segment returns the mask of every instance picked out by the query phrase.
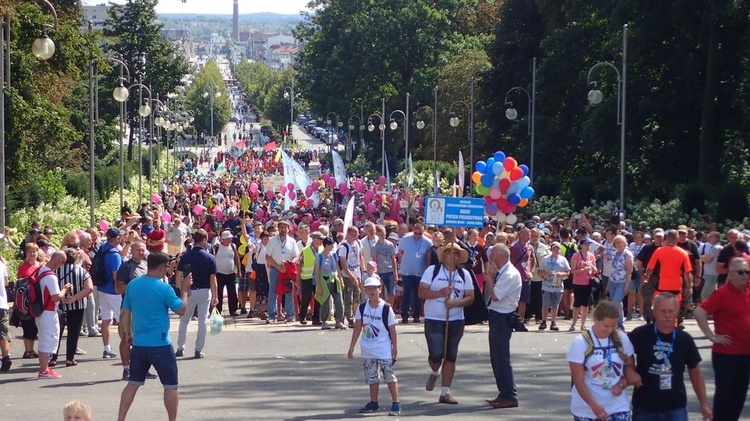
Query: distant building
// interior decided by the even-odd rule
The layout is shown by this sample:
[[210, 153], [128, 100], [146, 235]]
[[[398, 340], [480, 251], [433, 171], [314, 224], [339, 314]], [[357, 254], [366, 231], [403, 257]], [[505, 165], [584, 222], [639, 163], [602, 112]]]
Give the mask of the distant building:
[[299, 49], [296, 45], [284, 43], [276, 45], [272, 45], [269, 49], [266, 56], [266, 64], [271, 68], [275, 70], [280, 70], [287, 67], [291, 67], [295, 62]]
[[263, 62], [265, 61], [266, 43], [271, 36], [275, 34], [269, 34], [256, 31], [244, 32], [240, 34], [240, 39], [247, 42], [246, 54], [247, 58], [254, 61]]
[[93, 29], [98, 30], [103, 30], [105, 27], [105, 22], [109, 15], [109, 11], [110, 7], [103, 3], [98, 5], [92, 6], [83, 6], [82, 9], [83, 19], [83, 23], [82, 28], [88, 28], [88, 21], [92, 21], [94, 25], [93, 24]]

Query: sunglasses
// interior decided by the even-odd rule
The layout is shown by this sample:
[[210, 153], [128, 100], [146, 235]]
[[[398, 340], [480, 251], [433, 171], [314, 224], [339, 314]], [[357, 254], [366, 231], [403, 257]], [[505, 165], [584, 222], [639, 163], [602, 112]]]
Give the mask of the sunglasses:
[[746, 275], [750, 274], [750, 270], [735, 270], [737, 271], [732, 271], [740, 275]]

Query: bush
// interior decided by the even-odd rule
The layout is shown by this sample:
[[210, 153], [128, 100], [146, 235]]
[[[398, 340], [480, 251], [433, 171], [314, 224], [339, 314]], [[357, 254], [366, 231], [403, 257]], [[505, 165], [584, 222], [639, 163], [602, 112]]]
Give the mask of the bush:
[[738, 184], [725, 184], [719, 191], [717, 203], [716, 216], [718, 221], [731, 220], [742, 220], [748, 213], [748, 202], [747, 193], [744, 187]]

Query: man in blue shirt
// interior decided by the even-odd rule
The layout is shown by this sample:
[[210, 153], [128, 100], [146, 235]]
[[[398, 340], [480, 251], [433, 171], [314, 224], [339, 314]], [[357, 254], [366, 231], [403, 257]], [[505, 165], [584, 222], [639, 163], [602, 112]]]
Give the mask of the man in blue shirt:
[[104, 262], [106, 285], [97, 287], [99, 294], [97, 298], [102, 322], [101, 331], [104, 348], [103, 355], [105, 359], [118, 357], [112, 350], [110, 344], [110, 333], [109, 328], [111, 321], [120, 319], [120, 311], [122, 300], [121, 296], [115, 291], [115, 283], [116, 275], [123, 261], [120, 253], [121, 237], [128, 239], [123, 243], [123, 247], [129, 247], [131, 241], [129, 237], [124, 236], [125, 232], [113, 226], [106, 231], [106, 243], [101, 246], [104, 256]]
[[412, 315], [414, 322], [420, 322], [421, 306], [421, 301], [418, 295], [418, 291], [420, 280], [426, 269], [427, 256], [432, 246], [431, 240], [423, 236], [424, 228], [423, 224], [418, 222], [414, 224], [411, 235], [407, 235], [400, 240], [398, 244], [398, 252], [400, 256], [400, 268], [399, 273], [402, 280], [403, 287], [403, 291], [401, 311], [403, 324], [408, 323], [409, 309], [412, 308]]
[[168, 413], [168, 420], [176, 420], [179, 398], [177, 389], [178, 385], [178, 368], [169, 333], [170, 322], [169, 309], [179, 315], [183, 315], [187, 307], [189, 285], [192, 279], [190, 275], [184, 278], [181, 297], [177, 297], [172, 287], [161, 280], [167, 275], [169, 256], [161, 252], [154, 252], [147, 257], [148, 269], [147, 274], [134, 279], [128, 284], [121, 314], [124, 333], [127, 343], [132, 344], [129, 382], [121, 394], [118, 420], [124, 421], [138, 389], [144, 382], [149, 368], [153, 365], [157, 372], [164, 389], [164, 403]]

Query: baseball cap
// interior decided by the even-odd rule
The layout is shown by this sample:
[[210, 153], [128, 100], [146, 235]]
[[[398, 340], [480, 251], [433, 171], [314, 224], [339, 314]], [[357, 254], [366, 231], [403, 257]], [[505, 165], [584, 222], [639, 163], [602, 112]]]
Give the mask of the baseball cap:
[[29, 232], [29, 234], [40, 234], [41, 232], [40, 230], [36, 228], [32, 228]]
[[46, 247], [50, 245], [50, 243], [46, 240], [42, 238], [43, 239], [38, 239], [36, 243], [38, 247]]
[[554, 241], [549, 246], [550, 249], [555, 248], [555, 247], [559, 249], [561, 246], [560, 242]]
[[288, 228], [290, 225], [290, 223], [286, 220], [282, 220], [278, 221], [277, 225], [286, 225]]
[[110, 227], [106, 232], [106, 236], [109, 238], [114, 238], [125, 234], [125, 232], [115, 227]]
[[372, 276], [367, 278], [364, 282], [364, 286], [365, 288], [374, 286], [379, 287], [381, 286], [381, 280], [376, 277]]
[[367, 264], [368, 266], [373, 268], [373, 269], [377, 270], [378, 265], [377, 264], [375, 261], [369, 261]]

